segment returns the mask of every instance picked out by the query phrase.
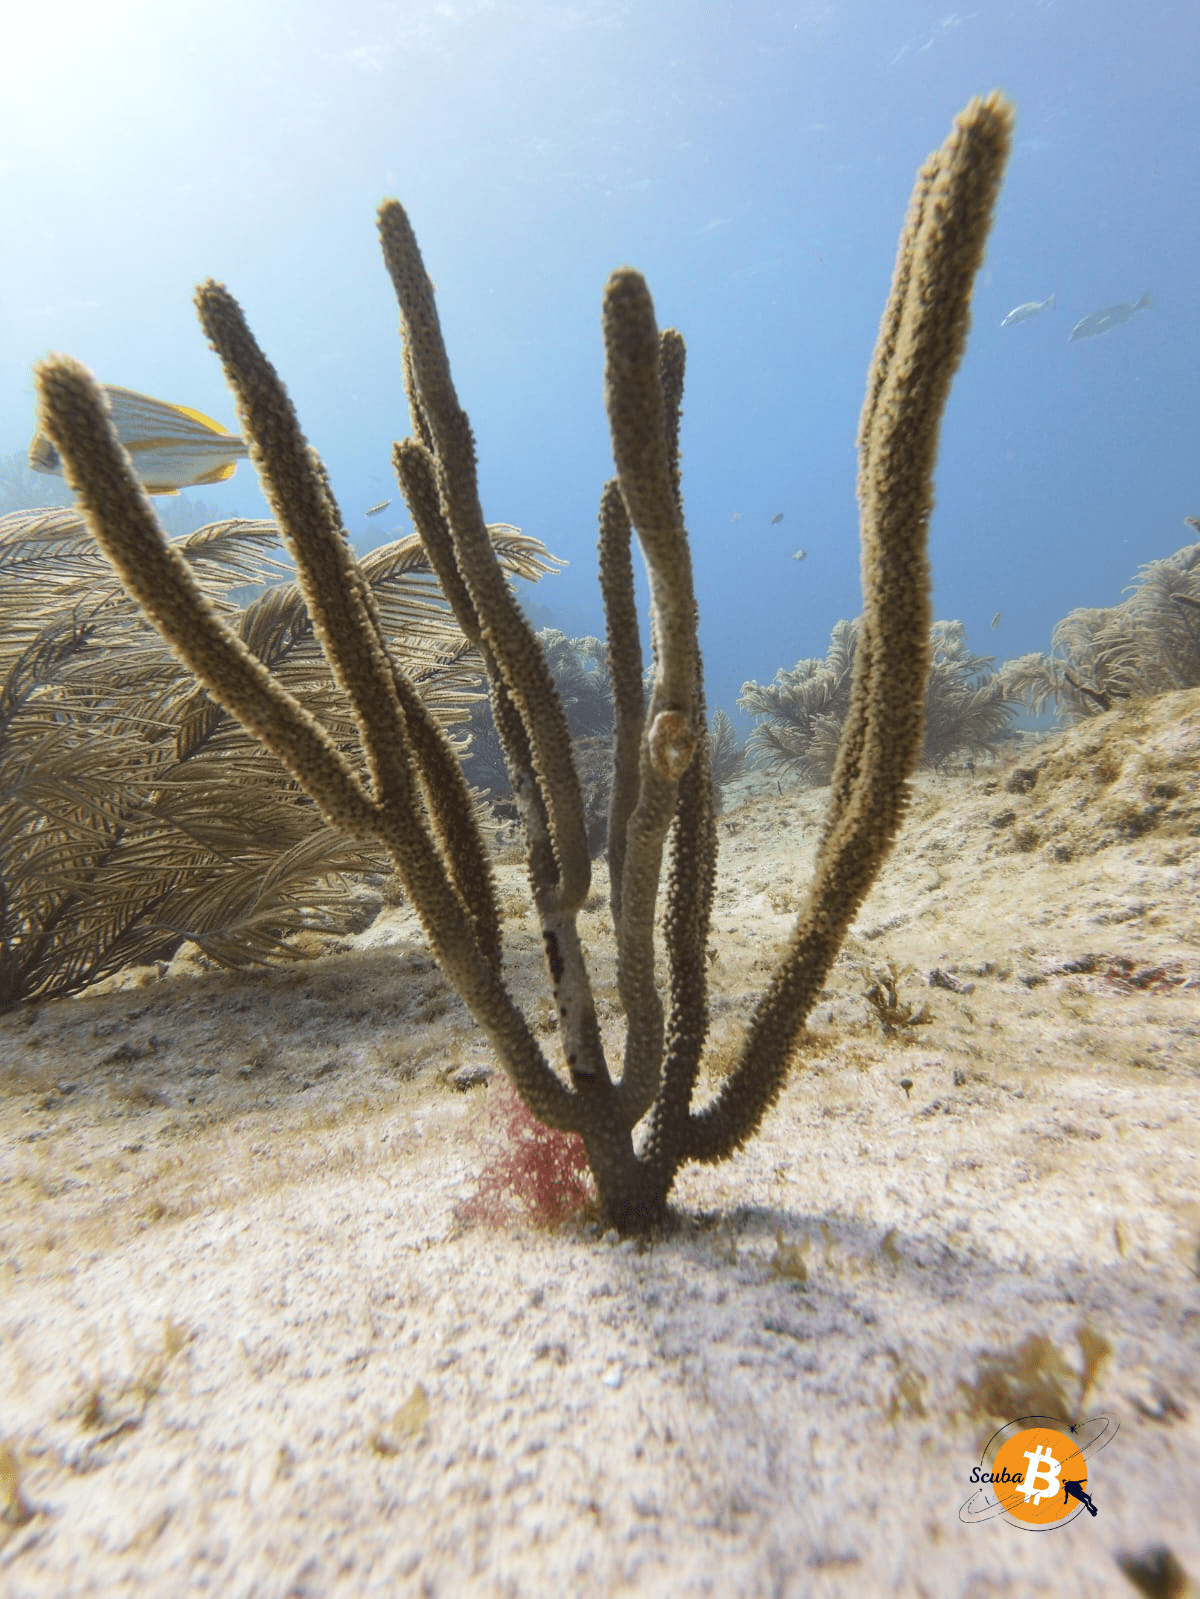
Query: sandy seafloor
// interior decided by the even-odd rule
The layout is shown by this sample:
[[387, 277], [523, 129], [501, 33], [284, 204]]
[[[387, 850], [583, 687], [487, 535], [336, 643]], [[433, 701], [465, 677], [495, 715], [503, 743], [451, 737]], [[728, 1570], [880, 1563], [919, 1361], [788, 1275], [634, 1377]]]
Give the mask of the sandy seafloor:
[[[456, 1092], [451, 1074], [490, 1058], [469, 1018], [429, 961], [410, 912], [394, 909], [317, 961], [228, 975], [181, 954], [166, 974], [130, 972], [98, 991], [0, 1017], [0, 1592], [6, 1595], [817, 1595], [1132, 1595], [1114, 1554], [1166, 1542], [1194, 1577], [1200, 1570], [1200, 794], [1200, 692], [1087, 723], [971, 773], [920, 777], [910, 819], [832, 974], [786, 1092], [756, 1140], [732, 1163], [680, 1175], [674, 1232], [648, 1246], [618, 1241], [586, 1218], [551, 1234], [518, 1217], [497, 1229], [459, 1217], [488, 1159], [487, 1086]], [[825, 800], [753, 774], [726, 796], [711, 970], [718, 1070], [785, 937], [807, 881]], [[983, 1443], [1004, 1420], [1050, 1409], [1119, 1419], [1120, 1433], [1088, 1466], [1097, 1513], [1045, 1534], [959, 1520]], [[550, 1017], [521, 865], [511, 852], [499, 866], [514, 986], [545, 1025]], [[585, 925], [607, 1034], [619, 1035], [603, 866]], [[867, 969], [891, 964], [925, 1024], [885, 1034], [864, 997]]]

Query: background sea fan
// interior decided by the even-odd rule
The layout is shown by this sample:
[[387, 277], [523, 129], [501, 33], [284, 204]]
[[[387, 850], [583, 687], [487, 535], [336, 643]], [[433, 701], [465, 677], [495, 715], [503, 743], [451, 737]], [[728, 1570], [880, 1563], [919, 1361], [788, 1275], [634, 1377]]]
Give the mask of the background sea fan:
[[[129, 964], [168, 959], [189, 939], [222, 964], [237, 965], [289, 952], [286, 939], [303, 930], [338, 932], [357, 912], [346, 877], [388, 869], [383, 850], [354, 842], [328, 826], [282, 765], [201, 690], [127, 598], [76, 511], [62, 507], [0, 518], [0, 1010], [27, 998], [71, 993]], [[359, 748], [347, 699], [331, 677], [297, 588], [271, 552], [278, 537], [273, 523], [231, 520], [202, 528], [175, 542], [205, 592], [251, 649], [351, 753]], [[372, 552], [361, 562], [397, 658], [443, 725], [464, 724], [475, 696], [477, 661], [441, 599], [418, 540], [412, 536]], [[501, 525], [491, 532], [508, 572], [535, 579], [553, 563], [539, 542]], [[244, 606], [229, 597], [248, 589], [260, 594]]]
[[965, 624], [960, 621], [941, 621], [931, 625], [931, 668], [925, 707], [926, 722], [921, 765], [939, 767], [953, 757], [991, 757], [1013, 736], [1019, 702], [995, 668], [995, 657], [976, 654], [967, 645]]
[[842, 620], [834, 625], [826, 657], [802, 659], [793, 669], [779, 668], [772, 683], [763, 685], [751, 680], [743, 684], [738, 707], [760, 718], [746, 741], [747, 757], [769, 770], [793, 773], [804, 783], [818, 785], [829, 782], [842, 726], [849, 708], [856, 623]]
[[[804, 784], [821, 785], [829, 783], [843, 726], [849, 708], [858, 621], [835, 623], [826, 657], [801, 660], [792, 670], [780, 669], [771, 684], [744, 683], [738, 707], [761, 718], [747, 740], [747, 753], [761, 766], [797, 775]], [[1011, 736], [1019, 702], [1016, 693], [994, 669], [994, 657], [975, 655], [967, 646], [965, 625], [958, 621], [935, 622], [930, 629], [931, 667], [925, 705], [926, 727], [921, 764], [939, 766], [952, 757], [992, 755], [1003, 741]]]
[[722, 788], [741, 774], [745, 764], [745, 748], [739, 744], [732, 720], [724, 710], [717, 709], [710, 719], [709, 730], [714, 796], [719, 805]]
[[[1193, 543], [1158, 561], [1145, 564], [1127, 591], [1130, 598], [1111, 608], [1075, 609], [1054, 626], [1050, 653], [1032, 653], [1007, 664], [1002, 672], [1011, 691], [1037, 713], [1053, 705], [1062, 721], [1072, 722], [1101, 714], [1122, 701], [1200, 685], [1200, 543]], [[1187, 518], [1188, 524], [1200, 532], [1200, 519]]]

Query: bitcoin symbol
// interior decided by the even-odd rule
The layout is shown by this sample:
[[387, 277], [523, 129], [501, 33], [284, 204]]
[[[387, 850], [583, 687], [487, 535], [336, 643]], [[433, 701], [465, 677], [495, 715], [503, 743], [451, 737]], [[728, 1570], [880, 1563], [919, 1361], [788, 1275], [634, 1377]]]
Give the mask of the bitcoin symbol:
[[[1050, 1449], [1039, 1444], [1032, 1451], [1026, 1450], [1024, 1454], [1029, 1466], [1022, 1491], [1025, 1502], [1040, 1507], [1042, 1499], [1048, 1495], [1058, 1495], [1061, 1464], [1055, 1457]], [[1036, 1484], [1043, 1480], [1046, 1486], [1039, 1488]]]
[[1061, 1431], [1048, 1427], [1031, 1427], [1009, 1434], [991, 1461], [992, 1489], [996, 1499], [1009, 1517], [1027, 1526], [1051, 1526], [1068, 1519], [1079, 1511], [1079, 1501], [1064, 1493], [1064, 1478], [1077, 1482], [1086, 1493], [1087, 1466], [1075, 1441]]

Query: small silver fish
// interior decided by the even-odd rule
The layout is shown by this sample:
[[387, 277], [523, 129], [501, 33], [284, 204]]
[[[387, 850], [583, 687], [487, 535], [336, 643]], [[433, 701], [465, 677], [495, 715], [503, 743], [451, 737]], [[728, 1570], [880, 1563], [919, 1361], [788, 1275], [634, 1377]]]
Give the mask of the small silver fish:
[[[183, 487], [222, 482], [233, 476], [238, 461], [248, 456], [246, 440], [200, 412], [108, 384], [103, 389], [120, 442], [128, 453], [146, 492], [152, 495], [176, 494]], [[62, 476], [62, 462], [52, 441], [39, 429], [29, 447], [29, 464], [35, 471]]]
[[1052, 292], [1049, 297], [1041, 302], [1033, 301], [1022, 303], [1011, 310], [1001, 321], [1000, 327], [1004, 328], [1024, 321], [1044, 311], [1053, 309], [1056, 302], [1056, 294]]
[[742, 520], [743, 514], [741, 511], [732, 511], [729, 516], [729, 520], [731, 524], [736, 524]]
[[798, 561], [803, 561], [807, 557], [807, 551], [802, 548], [796, 550], [792, 555], [791, 559]]
[[998, 629], [1001, 623], [1002, 617], [1001, 611], [997, 611], [991, 619], [991, 628], [994, 630]]
[[365, 510], [364, 517], [371, 518], [380, 515], [392, 502], [388, 499], [373, 505]]
[[777, 513], [771, 518], [770, 525], [778, 525], [784, 518], [784, 513], [782, 512]]
[[1128, 321], [1139, 311], [1152, 308], [1153, 304], [1150, 294], [1146, 291], [1136, 303], [1121, 303], [1103, 308], [1086, 316], [1076, 323], [1069, 336], [1069, 342], [1075, 342], [1103, 335], [1115, 327]]

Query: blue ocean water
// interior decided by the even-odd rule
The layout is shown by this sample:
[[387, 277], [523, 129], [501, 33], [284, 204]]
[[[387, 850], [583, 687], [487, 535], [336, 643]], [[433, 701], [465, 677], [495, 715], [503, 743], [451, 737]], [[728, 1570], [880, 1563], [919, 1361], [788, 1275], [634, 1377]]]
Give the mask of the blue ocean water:
[[[571, 564], [530, 594], [569, 634], [602, 633], [594, 548], [598, 489], [612, 470], [601, 394], [600, 295], [608, 270], [627, 262], [647, 274], [661, 323], [680, 327], [690, 348], [683, 439], [686, 514], [694, 548], [710, 706], [733, 710], [740, 684], [825, 651], [832, 623], [859, 611], [854, 444], [864, 382], [914, 173], [970, 96], [1000, 86], [1018, 105], [1018, 140], [976, 294], [972, 338], [945, 420], [932, 539], [936, 616], [966, 621], [972, 646], [1004, 658], [1048, 646], [1052, 624], [1074, 606], [1114, 604], [1137, 567], [1190, 541], [1182, 517], [1200, 513], [1200, 15], [1194, 0], [983, 0], [961, 12], [913, 0], [652, 0], [565, 4], [515, 0], [342, 0], [213, 0], [202, 9], [169, 0], [49, 0], [6, 17], [0, 67], [0, 146], [7, 226], [0, 261], [0, 453], [25, 447], [33, 430], [32, 361], [51, 349], [77, 354], [105, 380], [198, 408], [232, 426], [233, 406], [190, 308], [192, 285], [210, 275], [226, 281], [289, 387], [362, 549], [410, 528], [389, 471], [390, 442], [406, 430], [395, 309], [373, 229], [377, 201], [394, 193], [410, 210], [434, 281], [460, 395], [476, 426], [485, 515], [523, 526]], [[1067, 342], [1080, 316], [1150, 291], [1155, 306], [1098, 339]], [[249, 466], [227, 484], [194, 492], [222, 514], [266, 514]], [[1055, 293], [1055, 309], [1001, 330], [1010, 308]], [[391, 494], [394, 506], [368, 523], [361, 512]]]

